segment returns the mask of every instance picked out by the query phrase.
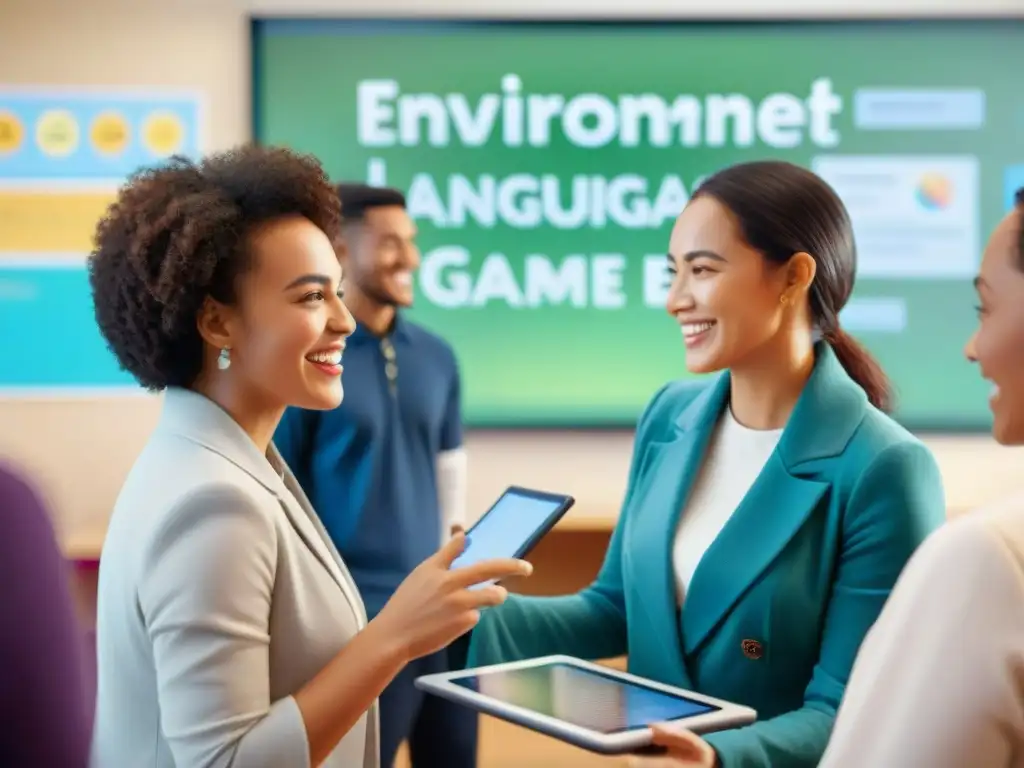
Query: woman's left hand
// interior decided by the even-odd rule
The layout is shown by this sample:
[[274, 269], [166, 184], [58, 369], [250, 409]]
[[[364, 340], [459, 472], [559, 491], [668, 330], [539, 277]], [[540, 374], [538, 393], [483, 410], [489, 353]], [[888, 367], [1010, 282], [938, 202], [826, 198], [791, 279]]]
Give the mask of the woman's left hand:
[[674, 728], [670, 725], [653, 725], [652, 730], [654, 735], [653, 744], [667, 749], [665, 756], [649, 757], [631, 757], [629, 762], [630, 768], [717, 768], [718, 764], [717, 755], [712, 747], [698, 736], [686, 730]]

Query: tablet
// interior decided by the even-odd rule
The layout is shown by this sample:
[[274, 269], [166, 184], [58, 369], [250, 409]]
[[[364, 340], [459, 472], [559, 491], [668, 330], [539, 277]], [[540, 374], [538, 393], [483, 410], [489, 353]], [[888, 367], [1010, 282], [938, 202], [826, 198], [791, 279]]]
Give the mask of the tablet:
[[572, 657], [559, 655], [419, 677], [414, 683], [418, 688], [476, 710], [534, 730], [593, 752], [608, 755], [647, 751], [651, 746], [652, 733], [649, 726], [660, 722], [673, 722], [696, 733], [703, 733], [743, 726], [756, 720], [756, 711], [751, 708], [662, 684]]
[[574, 504], [573, 497], [514, 486], [510, 486], [481, 518], [466, 532], [467, 542], [464, 550], [452, 564], [452, 568], [464, 567], [481, 561], [496, 558], [522, 558], [531, 551], [536, 544]]

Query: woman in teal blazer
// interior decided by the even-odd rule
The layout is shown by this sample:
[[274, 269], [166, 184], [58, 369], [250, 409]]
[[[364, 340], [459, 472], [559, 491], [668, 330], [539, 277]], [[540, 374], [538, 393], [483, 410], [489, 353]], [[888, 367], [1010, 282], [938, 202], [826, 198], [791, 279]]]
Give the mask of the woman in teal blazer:
[[[855, 256], [849, 218], [833, 190], [807, 170], [784, 163], [762, 162], [728, 168], [705, 181], [676, 224], [669, 253], [674, 275], [668, 310], [682, 325], [691, 372], [727, 371], [710, 380], [670, 383], [657, 393], [640, 418], [624, 504], [598, 579], [577, 595], [549, 598], [511, 596], [503, 606], [486, 611], [470, 637], [468, 664], [475, 665], [560, 653], [598, 660], [628, 654], [629, 669], [635, 674], [754, 707], [760, 716], [754, 725], [690, 739], [677, 765], [769, 768], [816, 766], [822, 755], [857, 651], [912, 552], [946, 516], [940, 473], [928, 449], [882, 412], [889, 399], [884, 375], [862, 347], [838, 327], [838, 314], [854, 287]], [[681, 596], [673, 556], [676, 533], [719, 428], [726, 416], [753, 430], [781, 430], [781, 436], [743, 497], [702, 552]]]

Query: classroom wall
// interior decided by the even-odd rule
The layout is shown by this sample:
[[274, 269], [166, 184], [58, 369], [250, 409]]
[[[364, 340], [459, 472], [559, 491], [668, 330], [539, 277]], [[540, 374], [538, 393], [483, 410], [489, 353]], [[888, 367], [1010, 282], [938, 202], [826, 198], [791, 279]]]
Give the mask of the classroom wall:
[[[246, 6], [280, 10], [281, 2], [218, 0], [137, 0], [133, 3], [115, 0], [3, 0], [0, 9], [0, 84], [62, 86], [169, 86], [197, 89], [205, 94], [208, 148], [216, 151], [246, 140], [250, 137], [250, 44]], [[101, 531], [121, 482], [159, 415], [159, 398], [140, 396], [74, 400], [0, 401], [0, 454], [33, 473], [49, 496], [62, 532], [71, 539]], [[631, 447], [630, 432], [471, 432], [467, 439], [471, 467], [470, 512], [482, 511], [500, 488], [512, 482], [570, 492], [579, 499], [574, 520], [583, 527], [613, 520], [622, 495]], [[979, 505], [1023, 483], [1024, 451], [1000, 449], [987, 437], [928, 436], [926, 440], [939, 458], [952, 512]], [[1023, 12], [1021, 0], [997, 0], [988, 4], [949, 0], [893, 2], [837, 2], [729, 0], [715, 4], [719, 17], [732, 7], [735, 12], [839, 13], [931, 10], [937, 14]], [[628, 8], [699, 13], [709, 5], [701, 2], [604, 3], [584, 0], [544, 1], [516, 0], [517, 9], [565, 16]], [[442, 2], [379, 0], [373, 3], [303, 0], [288, 5], [296, 11], [328, 6], [353, 12], [370, 7], [381, 13], [433, 8], [456, 15], [469, 6], [461, 0]], [[487, 9], [507, 15], [513, 3], [494, 2]], [[60, 339], [40, 354], [59, 354]], [[961, 344], [961, 339], [936, 339], [936, 343]], [[580, 371], [581, 377], [606, 374]]]
[[[105, 0], [0, 0], [0, 84], [63, 86], [167, 86], [199, 89], [206, 95], [206, 135], [210, 149], [224, 149], [247, 139], [250, 131], [250, 92], [249, 25], [243, 14], [229, 5], [218, 11], [217, 4], [140, 2], [135, 4]], [[35, 475], [55, 510], [61, 532], [70, 533], [103, 524], [125, 475], [156, 420], [159, 409], [158, 398], [141, 396], [115, 399], [15, 401], [0, 400], [0, 457], [14, 461]], [[40, 354], [59, 354], [60, 339], [54, 339], [53, 347]]]

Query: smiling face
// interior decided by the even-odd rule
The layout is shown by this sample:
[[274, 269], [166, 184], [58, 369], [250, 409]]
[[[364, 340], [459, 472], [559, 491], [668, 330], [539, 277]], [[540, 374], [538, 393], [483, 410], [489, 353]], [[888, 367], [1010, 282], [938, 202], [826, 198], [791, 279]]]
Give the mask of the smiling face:
[[985, 250], [979, 274], [975, 281], [979, 302], [978, 310], [979, 324], [966, 346], [965, 353], [970, 360], [978, 363], [982, 376], [994, 385], [988, 402], [993, 414], [993, 436], [1004, 445], [1024, 445], [1024, 258], [1021, 253], [1024, 206], [1003, 219], [993, 233]]
[[[806, 311], [794, 303], [806, 300], [805, 295], [791, 290], [800, 279], [809, 284], [815, 265], [807, 254], [799, 254], [799, 260], [780, 265], [774, 265], [744, 241], [736, 216], [710, 195], [693, 198], [677, 220], [670, 239], [669, 260], [672, 281], [666, 309], [680, 324], [686, 348], [686, 366], [693, 373], [708, 373], [743, 364], [770, 348], [793, 311]], [[797, 272], [810, 269], [810, 278]], [[791, 296], [793, 301], [787, 306], [784, 297]]]
[[407, 307], [413, 303], [413, 274], [420, 264], [420, 254], [415, 242], [417, 231], [414, 223], [405, 208], [397, 205], [368, 208], [362, 220], [349, 225], [347, 239], [346, 276], [362, 294], [376, 303], [384, 306]]
[[336, 408], [343, 398], [341, 356], [346, 338], [356, 326], [340, 295], [341, 269], [333, 247], [325, 233], [304, 217], [289, 217], [266, 223], [250, 236], [251, 267], [239, 277], [236, 303], [230, 307], [208, 307], [206, 321], [215, 334], [222, 333], [230, 350], [230, 368], [222, 373], [232, 376], [237, 386], [258, 394], [268, 404], [316, 409]]

